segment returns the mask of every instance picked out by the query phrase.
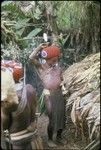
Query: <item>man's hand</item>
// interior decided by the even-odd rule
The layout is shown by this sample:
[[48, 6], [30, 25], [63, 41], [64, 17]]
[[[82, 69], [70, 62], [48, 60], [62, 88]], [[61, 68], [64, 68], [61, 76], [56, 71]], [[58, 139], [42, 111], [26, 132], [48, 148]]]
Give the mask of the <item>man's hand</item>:
[[44, 48], [48, 47], [49, 43], [49, 42], [45, 43], [41, 43], [39, 46], [41, 49]]
[[31, 132], [35, 131], [36, 128], [37, 130], [37, 122], [35, 121], [36, 122], [32, 122], [27, 128], [28, 131]]

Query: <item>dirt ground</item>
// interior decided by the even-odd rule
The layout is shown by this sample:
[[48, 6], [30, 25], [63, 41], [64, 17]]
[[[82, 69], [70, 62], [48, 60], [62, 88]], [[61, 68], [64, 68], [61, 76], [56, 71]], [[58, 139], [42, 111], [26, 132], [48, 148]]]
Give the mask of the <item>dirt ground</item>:
[[57, 149], [61, 150], [59, 149], [64, 150], [80, 150], [86, 146], [84, 141], [82, 141], [78, 138], [79, 139], [75, 138], [75, 130], [71, 127], [69, 125], [68, 129], [65, 129], [63, 133], [63, 137], [67, 140], [67, 144], [63, 146], [59, 145], [56, 145], [58, 146], [54, 148], [49, 148], [47, 144], [47, 131], [48, 117], [44, 114], [42, 115], [38, 118], [38, 130], [41, 137], [42, 137], [43, 145], [44, 150], [49, 150], [47, 149], [51, 150], [54, 149], [53, 150]]

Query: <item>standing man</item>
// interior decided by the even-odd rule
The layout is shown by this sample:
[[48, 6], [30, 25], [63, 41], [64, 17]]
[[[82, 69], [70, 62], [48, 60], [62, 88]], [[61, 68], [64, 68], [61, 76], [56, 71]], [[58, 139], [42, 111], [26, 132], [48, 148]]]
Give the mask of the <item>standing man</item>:
[[53, 45], [49, 46], [47, 44], [42, 43], [33, 51], [29, 57], [30, 61], [36, 66], [38, 73], [38, 74], [42, 81], [44, 89], [43, 91], [45, 96], [45, 105], [46, 109], [49, 119], [49, 124], [47, 128], [48, 138], [48, 146], [51, 147], [55, 147], [56, 145], [53, 141], [53, 134], [55, 133], [57, 134], [56, 139], [56, 141], [63, 144], [63, 140], [61, 135], [64, 128], [65, 122], [65, 104], [64, 99], [62, 95], [61, 87], [60, 86], [62, 78], [61, 73], [62, 73], [59, 64], [58, 60], [60, 55], [60, 49], [56, 46]]
[[[1, 65], [1, 148], [5, 149], [7, 145], [6, 144], [4, 134], [4, 130], [8, 129], [8, 131], [11, 125], [12, 119], [12, 112], [14, 112], [17, 108], [19, 103], [18, 98], [15, 87], [15, 84], [12, 73], [5, 67]], [[3, 56], [4, 51], [2, 50], [1, 52]]]

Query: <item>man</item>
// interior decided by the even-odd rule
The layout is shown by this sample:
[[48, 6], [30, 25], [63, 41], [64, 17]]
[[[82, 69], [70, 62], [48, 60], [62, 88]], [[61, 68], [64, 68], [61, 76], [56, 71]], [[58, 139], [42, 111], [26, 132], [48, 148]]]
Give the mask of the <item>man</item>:
[[[10, 70], [5, 67], [1, 65], [1, 108], [3, 113], [2, 114], [3, 120], [4, 126], [3, 124], [4, 129], [8, 129], [10, 126], [11, 120], [10, 122], [9, 115], [10, 114], [17, 109], [19, 103], [18, 98], [15, 87], [15, 83], [13, 77], [13, 76]], [[4, 52], [5, 51], [2, 51], [2, 56]]]
[[[2, 110], [4, 110], [3, 112], [6, 114], [4, 118], [5, 119], [4, 122], [6, 122], [6, 118], [8, 120], [9, 117], [9, 113], [11, 113], [17, 109], [19, 103], [17, 95], [15, 88], [15, 84], [12, 74], [9, 70], [4, 67], [1, 67], [1, 104]], [[5, 123], [6, 126], [8, 123], [9, 122], [10, 124], [10, 119], [8, 122], [7, 120], [7, 124]], [[6, 129], [7, 127], [8, 126], [4, 127]]]
[[45, 43], [42, 43], [33, 51], [29, 57], [29, 58], [34, 65], [36, 66], [38, 73], [42, 81], [44, 89], [45, 101], [46, 110], [49, 118], [49, 124], [47, 129], [48, 135], [48, 146], [51, 147], [55, 147], [56, 145], [53, 141], [53, 134], [55, 133], [57, 134], [56, 141], [61, 142], [62, 142], [62, 137], [61, 135], [64, 128], [65, 121], [65, 104], [60, 85], [62, 79], [61, 74], [61, 69], [59, 66], [58, 60], [60, 55], [60, 49], [56, 46], [53, 45], [49, 46], [48, 47], [48, 43], [44, 44]]
[[[2, 65], [2, 62], [1, 64], [1, 101], [4, 106], [4, 104], [7, 105], [9, 106], [7, 107], [12, 106], [17, 106], [19, 102], [18, 103], [18, 99], [15, 87], [15, 83], [13, 78], [13, 74], [12, 73], [9, 69]], [[2, 57], [1, 55], [2, 59], [3, 61], [3, 54], [5, 53], [4, 50], [1, 50]], [[14, 109], [13, 107], [12, 109]]]
[[1, 146], [4, 150], [6, 148], [5, 137], [4, 138], [4, 133], [3, 131], [10, 128], [12, 120], [12, 112], [14, 112], [17, 108], [19, 103], [15, 88], [15, 84], [13, 78], [12, 73], [4, 67], [1, 67]]

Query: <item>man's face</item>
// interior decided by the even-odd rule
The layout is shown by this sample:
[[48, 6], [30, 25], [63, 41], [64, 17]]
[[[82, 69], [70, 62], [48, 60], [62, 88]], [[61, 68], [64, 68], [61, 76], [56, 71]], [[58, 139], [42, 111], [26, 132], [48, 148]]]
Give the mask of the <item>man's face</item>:
[[57, 63], [58, 61], [58, 57], [53, 57], [55, 58], [51, 58], [47, 60], [48, 65], [53, 65]]

